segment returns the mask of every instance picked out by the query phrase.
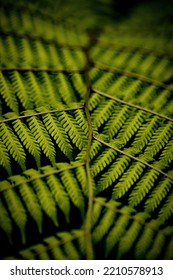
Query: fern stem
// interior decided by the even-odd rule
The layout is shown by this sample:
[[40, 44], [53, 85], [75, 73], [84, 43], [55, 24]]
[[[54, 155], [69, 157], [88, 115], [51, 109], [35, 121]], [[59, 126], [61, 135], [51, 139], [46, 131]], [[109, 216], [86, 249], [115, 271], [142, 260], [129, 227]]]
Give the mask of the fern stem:
[[163, 118], [172, 122], [173, 122], [173, 119], [169, 117], [156, 112], [146, 108], [133, 104], [117, 98], [108, 94], [105, 93], [99, 90], [93, 88], [92, 90], [96, 93], [100, 95], [104, 96], [110, 99], [117, 101], [117, 102], [128, 106], [136, 109], [141, 110], [146, 112], [157, 116], [161, 118]]
[[[67, 170], [71, 170], [85, 165], [85, 163], [83, 162], [81, 163], [76, 165], [63, 168], [44, 174], [40, 174], [39, 176], [35, 176], [34, 178], [30, 178], [23, 181], [21, 181], [18, 183], [10, 185], [10, 189], [11, 188], [17, 187], [18, 186], [22, 184], [27, 184], [33, 181], [48, 177], [49, 176], [54, 175]], [[1, 192], [7, 191], [9, 188], [9, 187], [2, 187], [0, 191]]]
[[131, 155], [111, 145], [100, 139], [94, 135], [93, 134], [93, 138], [101, 143], [114, 150], [130, 158], [132, 158], [132, 159], [141, 163], [152, 169], [153, 169], [159, 173], [160, 173], [173, 181], [173, 177], [167, 174], [161, 170], [146, 162], [145, 161]]
[[137, 79], [156, 86], [159, 87], [163, 88], [172, 92], [173, 92], [169, 85], [165, 84], [153, 79], [151, 79], [145, 76], [132, 72], [131, 72], [124, 70], [118, 69], [120, 68], [111, 67], [107, 65], [99, 63], [94, 63], [94, 66], [99, 69], [105, 71], [107, 71], [111, 73], [117, 73], [128, 77]]
[[[155, 226], [151, 223], [152, 220], [148, 221], [150, 222], [146, 222], [145, 218], [144, 220], [140, 219], [137, 216], [136, 218], [136, 213], [134, 213], [134, 215], [131, 214], [127, 212], [126, 214], [123, 210], [123, 208], [121, 209], [114, 207], [109, 203], [103, 202], [105, 201], [100, 201], [99, 198], [94, 198], [94, 202], [101, 205], [102, 206], [108, 209], [112, 209], [111, 210], [122, 215], [125, 215], [129, 217], [129, 219], [134, 220], [135, 222], [135, 220], [142, 225], [144, 225], [148, 228], [149, 228], [154, 231], [156, 232], [160, 231], [159, 224], [159, 222], [154, 224]], [[164, 234], [165, 236], [169, 236], [170, 235], [165, 232]], [[149, 215], [148, 212], [147, 214]], [[154, 218], [153, 220], [154, 221]]]
[[16, 117], [6, 119], [0, 120], [0, 123], [2, 123], [16, 120], [17, 119], [22, 119], [31, 117], [35, 116], [49, 114], [49, 113], [53, 114], [51, 113], [61, 112], [68, 111], [72, 111], [80, 109], [83, 109], [84, 106], [77, 106], [79, 107], [75, 107], [60, 109], [50, 110], [42, 112], [35, 113], [27, 115], [16, 116]]

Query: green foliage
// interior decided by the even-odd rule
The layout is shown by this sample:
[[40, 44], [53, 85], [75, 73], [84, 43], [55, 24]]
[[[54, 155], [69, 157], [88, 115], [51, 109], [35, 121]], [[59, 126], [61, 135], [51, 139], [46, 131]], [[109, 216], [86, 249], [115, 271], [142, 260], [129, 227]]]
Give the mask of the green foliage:
[[173, 28], [169, 21], [171, 11], [163, 1], [153, 1], [132, 6], [124, 17], [119, 11], [117, 2], [97, 0], [93, 6], [93, 1], [40, 1], [22, 1], [3, 0], [0, 11], [1, 21], [1, 40], [0, 45], [2, 56], [0, 70], [0, 191], [0, 231], [1, 247], [0, 258], [6, 259], [173, 259], [173, 118], [173, 86], [172, 47], [173, 41], [171, 36]]

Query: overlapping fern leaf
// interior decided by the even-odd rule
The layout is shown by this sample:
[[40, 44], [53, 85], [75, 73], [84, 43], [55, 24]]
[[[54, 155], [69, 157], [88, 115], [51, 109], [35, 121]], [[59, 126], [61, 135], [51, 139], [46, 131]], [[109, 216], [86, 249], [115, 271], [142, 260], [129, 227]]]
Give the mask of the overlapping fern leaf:
[[[64, 4], [60, 1], [19, 1], [3, 0], [0, 12], [1, 21], [0, 112], [0, 232], [1, 247], [0, 258], [6, 259], [173, 259], [173, 132], [173, 72], [172, 39], [170, 35], [173, 29], [169, 21], [170, 10], [163, 1], [136, 5], [123, 20], [119, 9], [112, 2], [97, 0], [93, 8], [93, 1], [70, 1]], [[143, 9], [147, 11], [148, 19], [144, 29]], [[169, 19], [162, 25], [163, 17]]]

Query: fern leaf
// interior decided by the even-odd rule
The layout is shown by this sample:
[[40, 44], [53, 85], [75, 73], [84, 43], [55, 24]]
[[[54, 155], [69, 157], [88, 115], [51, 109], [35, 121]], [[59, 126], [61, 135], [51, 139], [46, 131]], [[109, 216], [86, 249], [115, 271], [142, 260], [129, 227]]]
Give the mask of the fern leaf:
[[12, 173], [12, 171], [10, 162], [10, 158], [8, 154], [8, 150], [7, 149], [3, 143], [3, 142], [0, 141], [0, 165], [1, 165], [5, 168], [9, 175], [13, 174]]
[[118, 216], [118, 217], [114, 225], [109, 232], [106, 237], [105, 242], [105, 251], [106, 257], [108, 256], [113, 249], [119, 242], [122, 236], [126, 233], [126, 229], [129, 223], [130, 214], [135, 211], [132, 208], [125, 206], [118, 211], [116, 211], [123, 215]]
[[95, 140], [92, 142], [92, 143], [90, 151], [90, 158], [93, 159], [95, 158], [93, 157], [96, 157], [99, 153], [102, 147], [102, 144], [99, 142]]
[[59, 233], [58, 236], [63, 239], [64, 243], [62, 246], [63, 246], [63, 249], [67, 257], [72, 260], [78, 260], [80, 259], [80, 255], [77, 248], [75, 248], [74, 243], [73, 245], [71, 233], [65, 232], [61, 233]]
[[112, 164], [108, 170], [101, 178], [98, 184], [99, 184], [100, 189], [98, 190], [101, 191], [107, 188], [113, 184], [123, 173], [129, 164], [131, 160], [127, 157], [123, 156], [121, 156]]
[[145, 168], [143, 164], [139, 162], [132, 164], [128, 170], [123, 175], [120, 179], [118, 183], [118, 184], [115, 185], [113, 191], [113, 196], [116, 200], [117, 199], [121, 197], [126, 194], [129, 189], [132, 188], [139, 179]]
[[85, 119], [84, 112], [81, 110], [75, 110], [74, 113], [75, 119], [78, 125], [79, 125], [86, 136], [88, 135], [88, 123], [86, 121], [86, 117]]
[[131, 139], [131, 138], [138, 130], [141, 125], [144, 121], [144, 112], [141, 111], [137, 112], [135, 116], [134, 116], [132, 121], [130, 123], [129, 120], [126, 124], [127, 128], [125, 129], [123, 134], [121, 135], [123, 136], [119, 135], [118, 136], [118, 137], [122, 137], [125, 144], [126, 143]]
[[145, 147], [149, 142], [151, 138], [154, 133], [154, 132], [158, 127], [158, 121], [159, 121], [157, 116], [151, 119], [150, 123], [147, 122], [146, 124], [142, 125], [137, 134], [133, 143], [134, 148], [139, 150], [139, 151], [145, 148]]
[[[167, 235], [168, 236], [173, 234], [173, 228], [171, 227], [167, 227], [163, 230], [160, 230], [160, 232], [158, 232], [156, 237], [154, 241], [154, 243], [149, 251], [146, 256], [146, 259], [150, 259], [154, 260], [158, 258], [158, 257], [161, 253], [163, 249], [166, 242]], [[170, 242], [168, 243], [171, 248], [170, 243], [172, 242]], [[165, 258], [168, 259], [170, 258]]]
[[[79, 186], [79, 184], [73, 174], [70, 170], [65, 170], [67, 171], [62, 171], [60, 175], [64, 186], [69, 196], [76, 207], [80, 209], [82, 217], [84, 214], [84, 197], [82, 192]], [[58, 164], [59, 168], [60, 167], [65, 165], [60, 164], [62, 165]]]
[[[7, 211], [6, 207], [5, 207], [3, 202], [1, 198], [0, 200], [0, 226], [2, 230], [6, 233], [11, 244], [12, 244], [12, 235], [13, 229], [12, 222], [9, 216], [9, 213]], [[0, 186], [1, 188], [1, 184], [0, 182]]]
[[69, 221], [70, 209], [70, 203], [69, 198], [65, 190], [65, 189], [58, 178], [58, 177], [52, 174], [54, 170], [53, 168], [49, 166], [44, 166], [46, 167], [42, 167], [42, 169], [44, 173], [46, 176], [47, 185], [48, 185], [52, 195], [56, 203], [60, 209], [61, 209], [65, 216], [67, 221]]
[[[42, 223], [43, 217], [40, 205], [37, 197], [32, 188], [26, 183], [24, 183], [24, 179], [23, 176], [19, 175], [14, 175], [16, 176], [12, 176], [9, 178], [12, 183], [20, 185], [19, 186], [19, 192], [23, 201], [23, 203], [28, 211], [28, 212], [32, 217], [35, 221], [37, 225], [38, 229], [41, 234], [42, 230]], [[8, 190], [9, 189], [5, 190], [8, 191]]]
[[13, 85], [14, 92], [19, 99], [24, 109], [32, 109], [32, 104], [30, 100], [25, 87], [23, 83], [23, 80], [21, 76], [18, 71], [12, 71], [14, 72], [10, 72], [10, 79]]
[[53, 222], [56, 225], [54, 226], [58, 226], [57, 214], [55, 201], [47, 186], [46, 185], [42, 179], [41, 181], [40, 175], [37, 171], [33, 169], [29, 169], [24, 172], [24, 176], [25, 175], [32, 179], [32, 184], [37, 195], [37, 197], [42, 208], [47, 215]]
[[173, 129], [173, 124], [170, 122], [168, 122], [165, 126], [164, 128], [159, 128], [153, 136], [150, 142], [151, 147], [149, 146], [146, 148], [145, 153], [148, 154], [152, 154], [150, 155], [154, 156], [167, 144], [169, 140], [172, 135]]
[[44, 100], [48, 102], [45, 103], [52, 105], [56, 103], [57, 102], [57, 98], [54, 85], [52, 79], [53, 81], [53, 74], [49, 74], [45, 72], [40, 72], [39, 75], [39, 79], [43, 88]]
[[171, 238], [170, 241], [167, 246], [165, 250], [164, 248], [165, 254], [165, 260], [172, 260], [173, 258], [173, 238]]
[[89, 195], [88, 191], [89, 192], [87, 184], [87, 180], [86, 171], [84, 166], [81, 166], [77, 168], [76, 171], [76, 175], [77, 181], [78, 181], [85, 196], [88, 196]]
[[113, 114], [105, 125], [104, 128], [104, 132], [112, 138], [115, 136], [124, 124], [127, 119], [127, 118], [129, 114], [129, 108], [126, 106], [125, 106], [122, 108], [117, 106], [118, 108], [117, 112], [116, 112]]
[[[150, 248], [152, 248], [152, 244], [154, 237], [156, 228], [157, 230], [159, 226], [159, 224], [156, 220], [152, 220], [152, 221], [148, 223], [148, 225], [144, 230], [137, 243], [135, 250], [136, 258], [139, 259], [144, 258], [144, 257], [149, 249]], [[160, 246], [162, 244], [159, 244], [159, 248]]]
[[102, 96], [95, 93], [94, 92], [91, 96], [91, 98], [89, 100], [89, 110], [92, 111], [95, 109], [96, 109], [96, 108], [103, 99], [103, 97]]
[[99, 105], [97, 109], [96, 109], [92, 115], [93, 120], [96, 127], [97, 128], [98, 128], [106, 122], [109, 118], [113, 112], [115, 108], [115, 101], [113, 100], [109, 100], [109, 101], [101, 103], [101, 105]]
[[135, 217], [135, 219], [130, 226], [130, 227], [127, 232], [121, 239], [119, 243], [117, 255], [120, 260], [126, 253], [130, 251], [132, 247], [139, 235], [140, 231], [142, 227], [141, 223], [138, 222], [138, 218], [140, 219], [142, 218], [143, 220], [146, 216], [145, 213], [138, 213]]
[[[46, 113], [48, 114], [42, 116], [43, 120], [43, 122], [45, 125], [45, 127], [49, 133], [54, 139], [56, 142], [56, 143], [65, 155], [70, 159], [72, 159], [72, 148], [69, 141], [67, 134], [64, 131], [61, 125], [54, 116], [53, 117], [50, 113]], [[47, 109], [43, 107], [42, 107], [38, 110], [42, 112], [47, 111]]]
[[[33, 136], [27, 127], [21, 120], [17, 119], [14, 121], [12, 121], [12, 123], [14, 130], [18, 136], [21, 141], [21, 142], [26, 149], [32, 154], [37, 164], [37, 167], [41, 166], [40, 165], [40, 149], [38, 145]], [[14, 118], [17, 116], [13, 113], [8, 113], [4, 115], [6, 116], [4, 117], [9, 118]]]
[[24, 73], [25, 77], [24, 75], [24, 80], [27, 86], [27, 91], [28, 89], [29, 94], [32, 99], [34, 103], [34, 107], [38, 107], [43, 105], [43, 101], [42, 96], [40, 89], [40, 87], [35, 75], [34, 76], [33, 72], [29, 71]]
[[0, 71], [0, 81], [1, 95], [4, 100], [6, 105], [13, 111], [17, 113], [18, 113], [18, 106], [17, 101], [15, 97], [15, 95], [13, 95], [12, 90], [10, 86], [8, 81], [5, 76], [4, 76], [2, 71]]
[[23, 170], [25, 169], [25, 165], [26, 155], [22, 145], [21, 144], [16, 136], [13, 132], [11, 128], [4, 123], [0, 123], [0, 136], [2, 140], [2, 141], [6, 147], [9, 152], [17, 163], [20, 165]]
[[100, 197], [96, 199], [94, 205], [93, 204], [92, 219], [92, 228], [94, 228], [94, 227], [99, 220], [99, 219], [101, 216], [102, 211], [103, 207], [103, 205], [101, 204], [105, 203], [105, 198], [101, 197]]
[[3, 181], [3, 184], [0, 186], [2, 187], [4, 183], [5, 187], [9, 186], [8, 187], [8, 191], [4, 191], [3, 194], [3, 195], [8, 206], [8, 210], [10, 213], [10, 215], [19, 229], [20, 230], [22, 243], [25, 244], [26, 242], [26, 237], [25, 232], [26, 228], [27, 218], [26, 211], [20, 199], [14, 190], [10, 188], [10, 183], [7, 181]]
[[107, 150], [103, 151], [92, 164], [92, 166], [91, 170], [94, 177], [103, 170], [104, 170], [104, 168], [108, 167], [115, 159], [117, 155], [117, 152], [115, 150], [109, 149], [105, 149]]
[[82, 75], [78, 73], [74, 73], [71, 78], [75, 89], [77, 93], [81, 98], [82, 99], [84, 99], [86, 92], [86, 88], [83, 76]]
[[61, 112], [58, 114], [58, 118], [64, 129], [69, 136], [72, 141], [76, 146], [78, 148], [81, 150], [84, 146], [85, 140], [86, 142], [85, 136], [83, 132], [78, 126], [75, 119], [71, 116], [65, 112]]
[[159, 219], [163, 224], [168, 218], [172, 217], [173, 213], [173, 194], [171, 191], [171, 193], [167, 199], [159, 213]]
[[72, 87], [71, 88], [70, 83], [68, 79], [67, 80], [67, 76], [62, 73], [58, 73], [57, 79], [58, 77], [59, 93], [64, 103], [69, 104], [70, 102], [74, 102], [77, 101], [74, 94]]
[[151, 193], [145, 203], [145, 210], [149, 212], [153, 212], [154, 210], [158, 208], [158, 207], [161, 203], [163, 200], [167, 195], [171, 189], [172, 185], [172, 181], [168, 178], [163, 178], [163, 180], [161, 180]]
[[[33, 135], [43, 151], [43, 152], [50, 160], [53, 165], [55, 162], [55, 150], [54, 145], [51, 140], [47, 131], [42, 123], [37, 117], [33, 116], [26, 119], [29, 125], [30, 130]], [[34, 111], [29, 110], [24, 112], [26, 114], [24, 115], [30, 114], [30, 115], [34, 114]]]
[[144, 175], [144, 176], [136, 186], [133, 190], [131, 194], [130, 195], [129, 199], [129, 203], [131, 206], [135, 206], [139, 204], [144, 198], [148, 193], [153, 186], [154, 186], [155, 182], [158, 178], [158, 172], [154, 170], [151, 170]]
[[[109, 230], [113, 223], [115, 218], [116, 218], [116, 214], [114, 210], [113, 212], [112, 209], [106, 209], [106, 210], [101, 219], [99, 222], [99, 225], [95, 226], [97, 227], [93, 229], [93, 239], [96, 243], [100, 242]], [[114, 208], [116, 205], [117, 204], [113, 201], [110, 201], [108, 206]]]

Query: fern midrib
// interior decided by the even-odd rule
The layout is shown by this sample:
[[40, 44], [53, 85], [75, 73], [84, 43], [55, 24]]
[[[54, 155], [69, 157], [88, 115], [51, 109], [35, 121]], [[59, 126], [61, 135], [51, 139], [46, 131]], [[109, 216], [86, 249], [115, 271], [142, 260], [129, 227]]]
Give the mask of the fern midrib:
[[170, 121], [173, 122], [173, 119], [172, 118], [162, 114], [156, 112], [151, 110], [144, 107], [139, 106], [132, 103], [130, 103], [115, 97], [101, 91], [97, 89], [93, 88], [92, 90], [96, 93], [106, 97], [113, 100], [117, 101], [117, 102], [128, 106], [136, 109], [144, 111], [151, 114], [155, 115], [159, 117]]
[[52, 110], [48, 110], [43, 112], [39, 112], [31, 114], [26, 115], [22, 115], [11, 118], [0, 120], [0, 123], [8, 122], [10, 121], [14, 121], [18, 119], [30, 118], [30, 117], [42, 115], [55, 113], [57, 112], [72, 111], [80, 109], [83, 109], [84, 106], [82, 105], [83, 106], [74, 107], [59, 109]]
[[106, 146], [126, 156], [133, 159], [134, 160], [139, 162], [154, 170], [168, 178], [172, 180], [173, 182], [173, 177], [162, 171], [161, 169], [157, 168], [154, 166], [139, 158], [133, 156], [113, 146], [107, 143], [99, 138], [95, 135], [93, 135], [93, 138]]
[[[61, 172], [74, 169], [85, 165], [85, 163], [83, 162], [81, 163], [76, 165], [63, 168], [61, 168], [61, 169], [50, 172], [43, 174], [41, 174], [38, 176], [33, 177], [25, 180], [15, 184], [11, 184], [10, 186], [10, 190], [12, 188], [14, 188], [21, 185], [22, 184], [27, 184], [36, 180], [37, 180], [48, 177], [49, 176], [57, 174]], [[0, 192], [3, 192], [8, 190], [9, 189], [8, 187], [4, 187], [2, 188], [1, 188]]]
[[148, 77], [137, 73], [124, 70], [114, 67], [104, 64], [96, 62], [93, 65], [97, 68], [104, 71], [104, 70], [109, 72], [112, 73], [117, 73], [128, 77], [137, 79], [145, 82], [162, 88], [170, 91], [173, 92], [173, 88], [172, 90], [169, 85], [165, 84], [153, 79], [149, 78]]

